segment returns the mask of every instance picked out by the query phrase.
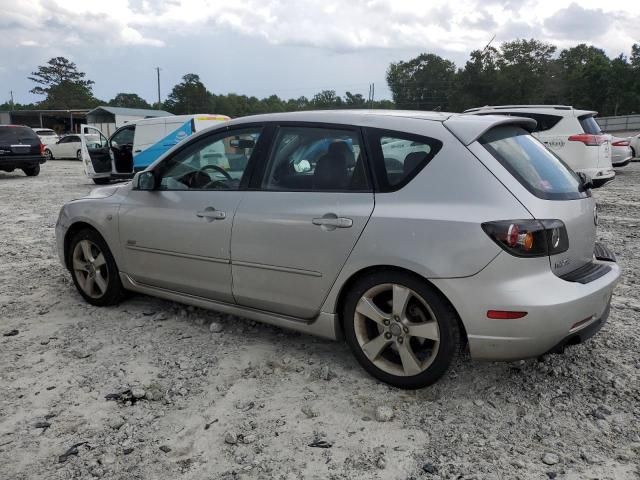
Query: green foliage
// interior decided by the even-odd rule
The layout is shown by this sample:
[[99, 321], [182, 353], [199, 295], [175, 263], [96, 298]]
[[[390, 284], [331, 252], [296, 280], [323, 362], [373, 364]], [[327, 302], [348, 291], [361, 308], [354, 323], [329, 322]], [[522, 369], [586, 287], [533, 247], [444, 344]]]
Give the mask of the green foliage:
[[46, 95], [45, 99], [38, 104], [38, 108], [59, 109], [93, 107], [101, 103], [92, 95], [92, 86], [94, 82], [85, 78], [85, 73], [78, 71], [75, 64], [64, 57], [56, 57], [49, 60], [46, 65], [41, 66], [28, 78], [37, 84], [30, 92], [39, 95]]
[[145, 100], [138, 95], [134, 93], [118, 93], [115, 97], [108, 102], [108, 105], [116, 107], [133, 108], [139, 108], [150, 109], [151, 105]]
[[464, 67], [452, 73], [450, 62], [432, 54], [422, 54], [412, 60], [391, 64], [387, 72], [387, 79], [396, 105], [400, 108], [432, 110], [436, 109], [458, 111], [477, 106], [508, 104], [567, 104], [575, 107], [596, 110], [603, 116], [628, 114], [640, 112], [640, 45], [634, 45], [629, 60], [623, 54], [611, 60], [601, 49], [583, 44], [564, 50], [556, 56], [556, 46], [535, 39], [527, 40], [522, 39], [504, 43], [498, 48], [490, 47], [472, 52]]

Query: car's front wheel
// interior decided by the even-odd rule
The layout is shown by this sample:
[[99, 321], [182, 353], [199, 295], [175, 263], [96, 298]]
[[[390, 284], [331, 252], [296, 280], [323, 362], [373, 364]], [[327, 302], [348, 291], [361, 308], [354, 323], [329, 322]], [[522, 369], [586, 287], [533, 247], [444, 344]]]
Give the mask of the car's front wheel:
[[26, 167], [22, 169], [26, 176], [35, 176], [39, 175], [40, 171], [40, 165], [36, 165], [31, 167]]
[[105, 241], [95, 230], [85, 229], [75, 234], [69, 244], [69, 249], [67, 253], [68, 263], [75, 284], [79, 292], [86, 301], [95, 306], [107, 306], [119, 303], [124, 298], [124, 291], [119, 276], [119, 272], [111, 251]]
[[460, 334], [456, 312], [438, 293], [423, 280], [408, 273], [392, 271], [388, 272], [376, 272], [358, 280], [347, 295], [342, 314], [346, 340], [360, 364], [374, 377], [393, 386], [410, 389], [422, 388], [435, 382], [445, 373], [460, 350]]

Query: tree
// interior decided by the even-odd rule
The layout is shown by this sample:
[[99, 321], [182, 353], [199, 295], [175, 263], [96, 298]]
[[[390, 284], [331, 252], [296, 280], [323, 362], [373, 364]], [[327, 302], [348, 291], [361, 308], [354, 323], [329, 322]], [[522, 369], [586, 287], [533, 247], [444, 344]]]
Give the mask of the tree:
[[344, 103], [347, 108], [364, 108], [366, 105], [366, 101], [362, 94], [353, 94], [348, 91], [345, 94]]
[[151, 105], [145, 100], [138, 95], [134, 93], [118, 93], [113, 99], [108, 102], [108, 105], [117, 107], [134, 108], [141, 108], [146, 109], [151, 108]]
[[404, 109], [431, 110], [438, 109], [445, 110], [449, 109], [449, 100], [455, 75], [455, 67], [454, 63], [434, 54], [422, 54], [417, 57], [406, 62], [402, 61], [390, 65], [387, 71], [387, 81], [397, 108]]
[[175, 114], [188, 114], [208, 112], [212, 106], [212, 95], [206, 88], [197, 74], [190, 73], [182, 76], [182, 82], [174, 86], [165, 103], [165, 107], [171, 112]]
[[85, 78], [86, 74], [78, 71], [75, 64], [64, 57], [56, 57], [49, 60], [46, 65], [41, 66], [28, 78], [37, 84], [30, 92], [39, 95], [46, 95], [46, 99], [39, 105], [48, 108], [76, 108], [89, 107], [95, 105], [97, 101], [93, 96], [92, 89], [94, 82]]
[[605, 111], [605, 106], [608, 100], [609, 86], [611, 71], [611, 62], [603, 50], [586, 44], [580, 44], [574, 47], [564, 50], [560, 53], [559, 60], [562, 66], [563, 84], [564, 88], [563, 95], [565, 102], [579, 108], [589, 108], [598, 110], [602, 115]]
[[322, 109], [326, 109], [339, 108], [342, 106], [342, 99], [338, 96], [336, 94], [335, 90], [324, 90], [313, 96], [311, 102], [312, 108]]

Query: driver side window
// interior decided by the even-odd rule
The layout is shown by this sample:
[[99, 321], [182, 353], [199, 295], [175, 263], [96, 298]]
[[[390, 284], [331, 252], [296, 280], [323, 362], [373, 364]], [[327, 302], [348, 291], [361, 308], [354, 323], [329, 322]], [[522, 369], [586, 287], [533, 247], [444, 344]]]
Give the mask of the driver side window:
[[250, 128], [213, 135], [190, 144], [171, 157], [166, 159], [160, 166], [159, 190], [238, 190], [247, 165], [258, 141], [262, 128]]

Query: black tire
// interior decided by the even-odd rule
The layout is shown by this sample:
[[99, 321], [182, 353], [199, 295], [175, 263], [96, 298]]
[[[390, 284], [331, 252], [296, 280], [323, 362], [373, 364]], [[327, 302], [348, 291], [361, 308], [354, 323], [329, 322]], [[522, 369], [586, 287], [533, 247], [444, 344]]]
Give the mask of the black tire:
[[34, 165], [36, 166], [26, 167], [22, 169], [26, 176], [38, 176], [40, 172], [40, 165]]
[[55, 159], [52, 153], [49, 149], [45, 149], [45, 154], [47, 161], [53, 160]]
[[[405, 389], [416, 389], [425, 387], [434, 383], [445, 374], [458, 355], [462, 351], [461, 344], [462, 339], [457, 314], [450, 304], [434, 289], [424, 280], [417, 276], [408, 273], [393, 271], [388, 272], [380, 271], [359, 279], [352, 287], [345, 298], [342, 316], [345, 337], [347, 343], [358, 361], [365, 370], [374, 377], [390, 385]], [[426, 302], [435, 315], [440, 335], [438, 348], [433, 359], [424, 370], [415, 375], [395, 375], [383, 370], [374, 364], [364, 353], [356, 335], [355, 319], [356, 307], [361, 297], [373, 288], [385, 284], [395, 284], [410, 289]]]
[[76, 154], [76, 158], [78, 161], [82, 161], [82, 159], [81, 150], [77, 150]]
[[629, 147], [631, 148], [632, 158], [632, 159], [636, 158], [636, 153], [634, 148], [633, 147]]
[[[74, 235], [65, 254], [70, 272], [74, 283], [78, 291], [87, 302], [95, 306], [106, 306], [115, 305], [121, 302], [125, 297], [126, 293], [120, 280], [118, 268], [111, 252], [107, 244], [100, 234], [94, 230], [90, 229], [83, 229]], [[102, 273], [102, 279], [106, 269], [106, 288], [102, 294], [98, 296], [90, 296], [81, 285], [83, 272], [74, 269], [74, 253], [78, 244], [83, 241], [88, 241], [95, 247], [91, 252], [96, 255], [96, 261], [99, 253], [103, 255], [105, 262], [99, 269]]]
[[107, 178], [94, 178], [93, 180], [95, 184], [100, 185], [105, 185], [109, 183], [111, 179]]

